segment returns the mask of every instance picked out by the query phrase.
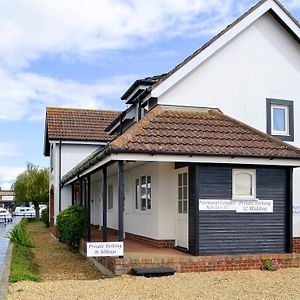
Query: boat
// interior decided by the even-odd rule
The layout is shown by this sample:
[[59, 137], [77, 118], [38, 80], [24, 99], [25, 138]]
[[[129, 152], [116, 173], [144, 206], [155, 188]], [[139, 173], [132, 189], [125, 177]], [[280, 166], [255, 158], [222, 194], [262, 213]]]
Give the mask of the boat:
[[30, 207], [16, 207], [14, 212], [13, 213], [14, 216], [21, 216], [29, 218], [34, 218], [35, 216], [35, 210]]
[[0, 222], [12, 222], [12, 217], [11, 213], [7, 212], [9, 211], [3, 208], [0, 208]]

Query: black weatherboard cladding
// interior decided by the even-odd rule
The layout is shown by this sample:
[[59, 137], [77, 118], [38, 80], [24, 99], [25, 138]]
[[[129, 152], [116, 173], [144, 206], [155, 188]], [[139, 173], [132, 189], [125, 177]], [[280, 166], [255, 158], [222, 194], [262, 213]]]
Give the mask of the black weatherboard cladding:
[[[190, 168], [194, 171], [194, 181], [190, 179], [190, 191], [194, 191], [190, 196], [190, 202], [196, 211], [190, 213], [190, 220], [196, 228], [191, 233], [191, 226], [189, 229], [191, 234], [197, 237], [190, 241], [191, 251], [194, 255], [213, 255], [255, 253], [280, 253], [288, 251], [288, 220], [289, 168], [263, 167], [256, 167], [256, 195], [258, 199], [274, 200], [273, 205], [273, 213], [237, 213], [233, 211], [197, 211], [198, 207], [198, 199], [232, 199], [232, 167], [220, 166], [213, 166], [195, 165]], [[244, 168], [239, 166], [235, 166], [235, 168]]]

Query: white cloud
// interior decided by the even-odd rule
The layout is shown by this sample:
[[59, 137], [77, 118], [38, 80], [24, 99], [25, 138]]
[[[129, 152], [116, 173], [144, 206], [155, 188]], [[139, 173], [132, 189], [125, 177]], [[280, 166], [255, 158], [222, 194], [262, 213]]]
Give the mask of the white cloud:
[[25, 170], [25, 168], [17, 167], [12, 167], [0, 166], [0, 182], [1, 184], [15, 181], [16, 177]]
[[[233, 0], [153, 0], [149, 1], [135, 0], [88, 0], [84, 1], [78, 0], [25, 0], [21, 1], [15, 0], [1, 1], [0, 12], [0, 58], [5, 65], [12, 67], [24, 66], [46, 53], [64, 55], [83, 56], [88, 56], [99, 50], [108, 50], [132, 47], [149, 43], [154, 41], [188, 33], [198, 34], [211, 33], [237, 16], [237, 10], [240, 6]], [[246, 0], [242, 2], [250, 2]]]
[[0, 158], [7, 157], [17, 156], [21, 156], [22, 154], [19, 149], [20, 149], [20, 145], [19, 145], [16, 143], [12, 143], [8, 142], [4, 143], [5, 142], [0, 142]]
[[114, 94], [118, 100], [120, 94], [127, 88], [129, 83], [133, 80], [133, 76], [116, 77], [108, 78], [104, 81], [86, 84], [68, 80], [60, 80], [36, 74], [23, 72], [11, 73], [0, 68], [0, 101], [1, 105], [0, 116], [0, 120], [15, 120], [26, 119], [33, 120], [37, 119], [39, 120], [44, 118], [46, 106], [52, 106], [86, 108], [109, 108], [112, 106], [108, 103], [103, 100], [111, 99]]
[[289, 9], [300, 9], [300, 1], [298, 0], [292, 0], [288, 1], [285, 1], [282, 3], [286, 4]]

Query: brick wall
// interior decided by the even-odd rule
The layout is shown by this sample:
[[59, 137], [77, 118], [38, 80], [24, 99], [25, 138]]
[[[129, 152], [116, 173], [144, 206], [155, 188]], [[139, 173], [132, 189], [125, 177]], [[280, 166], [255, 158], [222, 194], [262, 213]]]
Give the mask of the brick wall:
[[[175, 240], [158, 240], [151, 238], [134, 234], [126, 232], [124, 237], [135, 241], [140, 242], [144, 244], [158, 248], [174, 248], [175, 246]], [[107, 228], [108, 230], [108, 234], [111, 234], [118, 235], [118, 230], [113, 229], [111, 228]]]
[[[158, 258], [142, 259], [144, 258], [136, 259], [128, 259], [110, 258], [113, 262], [106, 262], [107, 267], [111, 269], [116, 275], [131, 273], [132, 267], [156, 267], [165, 266], [174, 268], [178, 272], [196, 272], [219, 271], [243, 270], [260, 269], [264, 260], [269, 259], [275, 260], [279, 263], [281, 268], [300, 267], [300, 255], [290, 254], [265, 254], [263, 255], [248, 255], [206, 256], [174, 257], [165, 258], [160, 259]], [[103, 264], [103, 257], [98, 261]]]
[[293, 240], [293, 251], [296, 253], [300, 254], [300, 237], [294, 237]]

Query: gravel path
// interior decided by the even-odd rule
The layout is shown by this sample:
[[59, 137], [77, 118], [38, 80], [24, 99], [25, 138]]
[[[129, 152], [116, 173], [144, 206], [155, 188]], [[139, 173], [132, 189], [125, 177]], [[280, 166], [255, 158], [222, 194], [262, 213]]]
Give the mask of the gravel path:
[[102, 299], [220, 299], [224, 300], [229, 299], [300, 299], [300, 269], [287, 269], [274, 272], [258, 271], [242, 271], [220, 272], [175, 274], [174, 276], [157, 278], [152, 278], [136, 277], [125, 275], [120, 277], [98, 280], [76, 281], [72, 280], [44, 282], [40, 283], [28, 282], [21, 282], [11, 285], [8, 299], [41, 299], [50, 300], [63, 299], [87, 299], [91, 300]]

